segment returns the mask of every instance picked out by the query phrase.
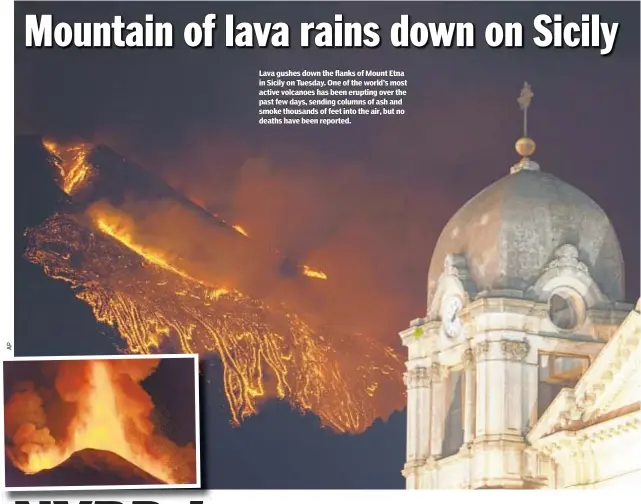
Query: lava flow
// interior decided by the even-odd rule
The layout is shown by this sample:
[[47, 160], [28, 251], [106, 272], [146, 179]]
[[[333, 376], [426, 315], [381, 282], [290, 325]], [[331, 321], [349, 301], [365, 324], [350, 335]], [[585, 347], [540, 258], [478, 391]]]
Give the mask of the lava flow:
[[52, 163], [59, 172], [60, 184], [61, 188], [66, 194], [70, 195], [84, 184], [90, 175], [91, 169], [89, 164], [87, 158], [91, 150], [91, 145], [84, 143], [65, 145], [60, 144], [50, 140], [45, 140], [43, 143], [45, 147], [52, 155]]
[[[230, 407], [232, 422], [236, 424], [256, 412], [261, 401], [279, 397], [301, 411], [312, 410], [327, 425], [340, 432], [362, 432], [377, 418], [385, 418], [402, 404], [402, 362], [393, 349], [368, 336], [330, 329], [327, 323], [292, 309], [291, 303], [277, 302], [274, 295], [262, 298], [247, 292], [234, 281], [232, 267], [221, 268], [217, 261], [225, 261], [224, 255], [243, 254], [241, 246], [252, 246], [246, 230], [235, 228], [241, 243], [229, 249], [209, 239], [206, 244], [213, 252], [201, 260], [203, 267], [197, 269], [194, 262], [185, 260], [182, 251], [204, 253], [198, 245], [189, 249], [183, 240], [171, 240], [174, 249], [162, 248], [160, 239], [178, 235], [168, 225], [152, 233], [142, 231], [133, 215], [114, 212], [110, 206], [93, 203], [78, 212], [53, 215], [41, 225], [29, 231], [26, 259], [43, 266], [46, 275], [69, 282], [77, 297], [92, 306], [96, 319], [117, 329], [131, 351], [139, 353], [166, 351], [218, 355], [223, 365], [224, 390]], [[298, 273], [321, 286], [329, 284], [328, 275], [305, 265]], [[246, 270], [235, 273], [254, 278], [263, 274], [254, 261], [246, 261]], [[273, 276], [268, 276], [274, 291], [279, 292]], [[288, 298], [293, 304], [299, 296], [296, 292]], [[89, 163], [89, 170], [99, 171]]]
[[[59, 399], [58, 414], [47, 415], [44, 398], [51, 400], [51, 394], [40, 394], [31, 382], [23, 383], [5, 404], [5, 435], [10, 441], [7, 452], [14, 465], [28, 475], [57, 467], [75, 453], [90, 449], [114, 453], [150, 475], [168, 484], [195, 483], [195, 449], [191, 444], [181, 448], [156, 431], [149, 417], [154, 408], [153, 400], [140, 385], [141, 381], [155, 371], [159, 361], [155, 359], [133, 359], [127, 360], [59, 361], [54, 391]], [[61, 434], [55, 438], [49, 426], [66, 417], [71, 417]]]

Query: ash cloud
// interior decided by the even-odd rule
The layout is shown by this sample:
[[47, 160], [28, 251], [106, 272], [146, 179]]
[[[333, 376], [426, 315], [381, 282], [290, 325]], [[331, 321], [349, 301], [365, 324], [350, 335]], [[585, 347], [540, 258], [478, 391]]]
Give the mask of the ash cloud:
[[[100, 140], [155, 173], [192, 201], [247, 231], [250, 239], [227, 240], [197, 219], [188, 217], [174, 201], [152, 202], [130, 200], [120, 208], [132, 216], [138, 231], [147, 240], [190, 265], [197, 277], [207, 279], [227, 278], [229, 282], [249, 287], [251, 293], [269, 301], [283, 301], [304, 314], [316, 325], [333, 325], [352, 333], [366, 333], [400, 350], [397, 333], [413, 318], [423, 313], [427, 268], [432, 247], [447, 216], [449, 195], [438, 182], [412, 184], [393, 169], [384, 171], [373, 169], [364, 163], [318, 160], [314, 152], [279, 144], [264, 148], [251, 148], [251, 142], [212, 132], [206, 135], [193, 135], [187, 144], [175, 151], [147, 151], [132, 147], [116, 135], [101, 136]], [[278, 262], [283, 256], [328, 274], [328, 281], [304, 278], [288, 279], [278, 274]]]

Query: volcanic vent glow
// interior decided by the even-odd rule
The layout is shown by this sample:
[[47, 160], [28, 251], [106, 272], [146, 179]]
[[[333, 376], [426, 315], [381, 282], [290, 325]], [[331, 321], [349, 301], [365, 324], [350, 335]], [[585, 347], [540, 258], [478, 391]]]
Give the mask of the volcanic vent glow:
[[151, 398], [139, 383], [155, 371], [159, 363], [158, 359], [131, 359], [126, 360], [66, 361], [43, 363], [57, 365], [55, 390], [65, 410], [73, 411], [65, 432], [56, 439], [48, 425], [60, 418], [48, 418], [45, 409], [43, 397], [31, 382], [23, 383], [5, 404], [5, 435], [10, 441], [6, 451], [14, 465], [29, 475], [58, 466], [75, 453], [87, 449], [99, 450], [114, 453], [157, 479], [169, 484], [196, 483], [195, 448], [190, 445], [181, 448], [156, 431], [149, 417], [154, 408]]
[[[280, 281], [267, 265], [276, 260], [267, 249], [257, 264], [255, 251], [259, 248], [243, 228], [231, 226], [216, 217], [216, 232], [209, 224], [197, 233], [204, 245], [185, 243], [178, 235], [180, 229], [167, 226], [151, 229], [130, 205], [117, 208], [102, 201], [94, 201], [73, 212], [55, 215], [28, 233], [27, 260], [42, 265], [47, 275], [70, 283], [77, 296], [91, 306], [97, 319], [116, 328], [132, 352], [155, 353], [169, 344], [181, 352], [218, 354], [223, 364], [224, 387], [234, 424], [255, 413], [261, 401], [274, 397], [284, 399], [300, 410], [312, 410], [327, 425], [339, 431], [359, 432], [365, 429], [377, 418], [385, 418], [395, 409], [402, 407], [402, 362], [392, 349], [365, 335], [332, 329], [309, 313], [301, 314], [292, 309], [300, 295], [317, 285], [331, 288], [331, 275], [308, 266], [298, 267], [299, 276], [310, 280], [291, 295], [291, 283], [287, 284], [288, 302], [278, 302]], [[243, 256], [247, 244], [253, 247], [253, 254], [243, 271], [229, 267], [228, 257]], [[181, 203], [179, 207], [182, 225], [186, 226], [191, 214], [202, 213], [202, 209], [190, 203], [197, 211]], [[261, 296], [259, 288], [252, 291], [254, 282], [273, 286], [268, 296]], [[87, 162], [93, 181], [101, 178], [101, 167]], [[147, 213], [154, 215], [167, 208], [164, 200]], [[225, 232], [225, 228], [233, 234], [233, 242]]]

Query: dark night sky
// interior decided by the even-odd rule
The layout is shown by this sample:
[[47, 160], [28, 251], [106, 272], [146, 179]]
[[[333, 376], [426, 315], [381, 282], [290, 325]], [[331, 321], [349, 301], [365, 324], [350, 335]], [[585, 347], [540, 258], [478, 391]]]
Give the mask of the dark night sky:
[[[21, 3], [16, 5], [16, 132], [77, 136], [109, 143], [116, 151], [175, 179], [204, 180], [212, 158], [233, 159], [248, 146], [286, 164], [302, 159], [312, 165], [309, 173], [335, 175], [345, 164], [362, 166], [368, 178], [387, 181], [394, 192], [377, 208], [404, 231], [390, 238], [382, 225], [379, 234], [389, 244], [380, 260], [389, 265], [391, 282], [406, 302], [394, 321], [397, 332], [424, 310], [427, 267], [436, 238], [449, 217], [469, 198], [507, 172], [517, 158], [512, 145], [520, 133], [521, 117], [515, 100], [525, 79], [531, 83], [535, 92], [528, 130], [539, 146], [535, 158], [542, 168], [588, 193], [609, 215], [619, 235], [626, 263], [627, 295], [631, 302], [639, 296], [639, 106], [639, 5], [635, 3], [406, 3], [187, 3]], [[230, 488], [401, 488], [405, 441], [404, 413], [395, 413], [387, 423], [378, 422], [361, 436], [339, 436], [321, 428], [313, 416], [302, 417], [280, 404], [272, 404], [237, 430], [228, 426], [215, 362], [204, 373], [211, 382], [203, 393], [204, 440], [208, 460], [204, 468], [207, 486]], [[256, 76], [259, 69], [295, 69], [398, 69], [406, 72], [409, 84], [405, 116], [375, 120], [357, 119], [352, 126], [291, 128], [256, 124]], [[18, 261], [16, 277], [16, 343], [19, 354], [108, 353], [118, 338], [95, 324], [89, 308], [73, 298], [65, 286], [44, 277], [39, 269]], [[176, 48], [146, 50], [60, 49], [24, 49], [24, 14], [52, 13], [55, 19], [67, 21], [105, 21], [120, 13], [127, 20], [139, 20], [147, 13], [175, 25]], [[182, 26], [211, 12], [236, 15], [240, 21], [287, 21], [292, 29], [292, 49], [190, 49], [182, 44]], [[612, 55], [603, 58], [596, 49], [539, 49], [532, 44], [531, 20], [539, 13], [561, 13], [577, 21], [582, 13], [599, 13], [607, 22], [620, 22], [616, 47]], [[388, 29], [404, 13], [424, 22], [469, 21], [477, 23], [477, 47], [473, 49], [395, 49], [385, 42]], [[382, 27], [383, 45], [376, 49], [296, 49], [297, 25], [303, 21], [331, 21], [334, 13], [342, 13], [347, 21], [376, 21]], [[482, 27], [491, 21], [524, 23], [526, 47], [522, 49], [491, 49], [482, 42]], [[34, 194], [17, 189], [17, 222], [34, 224], [20, 211]]]

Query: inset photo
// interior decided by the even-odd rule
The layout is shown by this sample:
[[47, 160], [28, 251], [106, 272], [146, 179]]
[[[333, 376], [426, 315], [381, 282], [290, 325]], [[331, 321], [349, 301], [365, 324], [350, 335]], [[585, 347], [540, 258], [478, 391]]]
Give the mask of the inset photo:
[[200, 488], [198, 368], [197, 355], [165, 355], [143, 356], [124, 355], [119, 356], [34, 358], [12, 360], [3, 363], [4, 387], [5, 487], [9, 491], [28, 490]]

